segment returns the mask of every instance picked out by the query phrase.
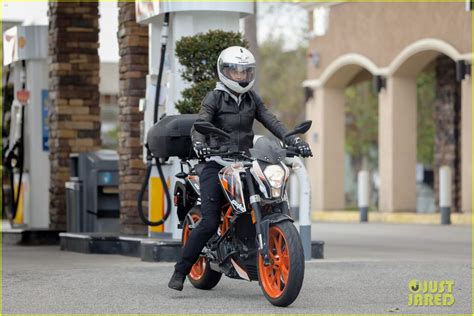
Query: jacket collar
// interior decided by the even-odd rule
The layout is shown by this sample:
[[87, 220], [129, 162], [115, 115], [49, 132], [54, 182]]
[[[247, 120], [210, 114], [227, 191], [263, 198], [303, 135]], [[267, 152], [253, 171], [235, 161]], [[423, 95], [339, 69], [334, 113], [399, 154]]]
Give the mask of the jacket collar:
[[240, 106], [241, 103], [243, 99], [247, 93], [241, 94], [240, 93], [239, 97], [236, 96], [230, 91], [228, 89], [223, 83], [219, 82], [217, 82], [216, 85], [215, 90], [222, 91], [226, 92], [224, 97], [226, 102], [228, 102], [229, 96], [236, 102], [236, 104]]

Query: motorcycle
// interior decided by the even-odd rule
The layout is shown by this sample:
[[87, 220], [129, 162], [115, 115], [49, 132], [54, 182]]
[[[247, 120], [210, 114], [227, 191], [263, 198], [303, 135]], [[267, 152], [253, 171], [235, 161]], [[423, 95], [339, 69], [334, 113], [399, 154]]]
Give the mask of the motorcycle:
[[[291, 168], [298, 166], [285, 163], [285, 158], [298, 156], [296, 148], [290, 147], [283, 147], [276, 141], [264, 136], [258, 139], [248, 155], [233, 148], [222, 148], [218, 150], [212, 150], [210, 155], [203, 158], [217, 157], [226, 164], [219, 173], [220, 184], [227, 201], [222, 207], [221, 222], [217, 232], [206, 244], [188, 276], [190, 283], [197, 288], [207, 290], [211, 289], [217, 285], [223, 274], [230, 278], [251, 281], [258, 281], [266, 299], [275, 306], [286, 307], [294, 302], [302, 287], [304, 276], [304, 255], [300, 237], [294, 225], [289, 209], [286, 188]], [[184, 158], [181, 162], [181, 172], [175, 176], [183, 181], [177, 181], [174, 192], [174, 201], [178, 210], [183, 246], [187, 241], [191, 233], [200, 223], [201, 213], [198, 167], [194, 166]], [[199, 133], [206, 135], [214, 134], [229, 138], [228, 134], [209, 123], [197, 121], [194, 126]], [[285, 136], [307, 133], [311, 125], [311, 121], [306, 121]], [[184, 166], [188, 166], [188, 172], [184, 172]]]

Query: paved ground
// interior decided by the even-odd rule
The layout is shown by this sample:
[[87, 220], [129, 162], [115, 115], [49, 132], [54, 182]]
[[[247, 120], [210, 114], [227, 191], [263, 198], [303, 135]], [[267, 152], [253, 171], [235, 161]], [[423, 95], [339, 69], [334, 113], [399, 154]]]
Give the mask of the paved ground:
[[[314, 224], [313, 229], [313, 239], [326, 241], [326, 259], [306, 263], [305, 281], [300, 295], [293, 305], [287, 308], [273, 307], [265, 300], [256, 282], [237, 281], [224, 278], [213, 291], [202, 291], [192, 288], [188, 282], [183, 292], [167, 290], [166, 284], [172, 272], [172, 263], [143, 263], [139, 259], [120, 256], [90, 255], [62, 252], [56, 247], [3, 247], [3, 313], [178, 313], [182, 314], [195, 313], [389, 313], [461, 313], [472, 314], [472, 292], [471, 227], [465, 226], [391, 225], [385, 224]], [[448, 307], [407, 307], [409, 279], [434, 280], [454, 280], [455, 305]]]

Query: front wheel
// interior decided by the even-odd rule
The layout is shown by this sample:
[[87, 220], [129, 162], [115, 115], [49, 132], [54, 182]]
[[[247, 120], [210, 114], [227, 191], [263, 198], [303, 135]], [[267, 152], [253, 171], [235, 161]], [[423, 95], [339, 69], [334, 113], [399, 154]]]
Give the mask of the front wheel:
[[268, 246], [270, 264], [265, 266], [261, 255], [258, 256], [258, 273], [260, 285], [265, 296], [270, 303], [276, 306], [285, 307], [293, 303], [299, 294], [303, 283], [304, 275], [304, 255], [300, 237], [296, 229], [292, 223], [285, 221], [276, 224], [270, 227], [269, 231]]
[[[199, 258], [193, 266], [188, 276], [190, 283], [195, 287], [199, 289], [209, 290], [213, 288], [217, 285], [221, 278], [222, 274], [211, 269], [207, 259], [203, 256], [200, 256]], [[186, 244], [193, 229], [198, 226], [202, 216], [199, 208], [195, 207], [190, 210], [186, 216], [184, 223], [182, 237], [182, 242], [184, 246]]]

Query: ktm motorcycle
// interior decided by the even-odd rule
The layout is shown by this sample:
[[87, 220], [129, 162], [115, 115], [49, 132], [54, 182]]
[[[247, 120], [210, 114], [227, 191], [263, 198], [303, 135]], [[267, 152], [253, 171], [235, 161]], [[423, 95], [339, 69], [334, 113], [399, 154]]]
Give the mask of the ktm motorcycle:
[[[289, 210], [286, 189], [291, 167], [296, 167], [285, 163], [285, 158], [297, 156], [296, 148], [282, 147], [278, 142], [267, 137], [260, 137], [250, 151], [250, 156], [227, 147], [212, 151], [209, 156], [219, 157], [226, 165], [219, 173], [220, 184], [227, 201], [222, 207], [221, 223], [217, 232], [206, 244], [188, 276], [190, 282], [195, 288], [210, 290], [217, 285], [223, 274], [231, 278], [258, 282], [266, 298], [271, 304], [284, 307], [293, 303], [299, 294], [304, 278], [304, 255], [300, 237], [294, 225]], [[183, 232], [182, 243], [186, 243], [194, 228], [198, 226], [201, 220], [199, 179], [197, 169], [186, 160], [181, 160], [181, 173], [175, 175], [183, 181], [178, 181], [174, 191], [174, 199]], [[230, 138], [228, 134], [207, 122], [197, 122], [193, 125], [197, 131], [205, 135], [215, 134]], [[285, 136], [304, 133], [309, 130], [312, 121], [307, 121]], [[188, 172], [184, 172], [184, 166], [188, 166]]]

